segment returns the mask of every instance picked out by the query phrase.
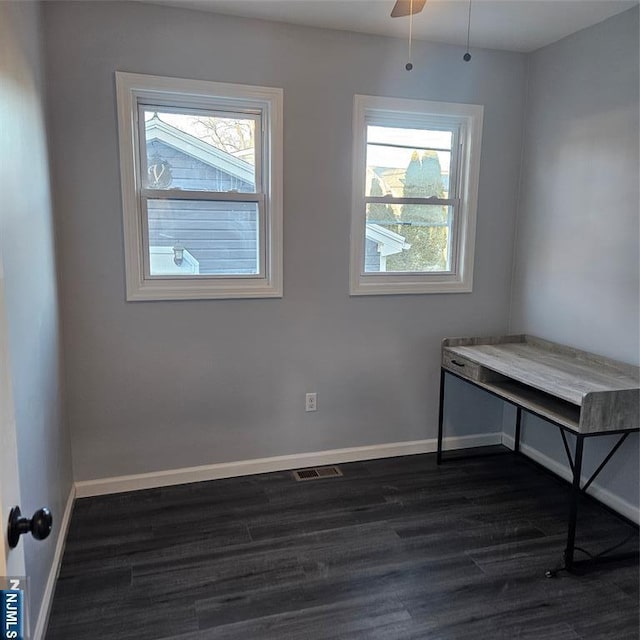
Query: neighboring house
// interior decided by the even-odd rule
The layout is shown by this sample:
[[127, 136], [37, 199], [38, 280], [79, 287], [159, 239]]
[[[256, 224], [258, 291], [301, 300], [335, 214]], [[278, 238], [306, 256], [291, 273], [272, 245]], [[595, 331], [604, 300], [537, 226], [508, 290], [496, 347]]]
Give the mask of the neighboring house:
[[[258, 219], [255, 205], [248, 203], [218, 203], [183, 200], [177, 201], [158, 200], [149, 202], [148, 215], [151, 273], [155, 275], [191, 275], [252, 274], [258, 271]], [[146, 123], [147, 159], [149, 187], [169, 189], [251, 192], [255, 190], [255, 174], [253, 165], [173, 126], [155, 116]], [[386, 271], [386, 257], [410, 248], [404, 237], [377, 224], [366, 224], [366, 272]]]
[[[256, 273], [258, 262], [257, 250], [258, 216], [254, 205], [246, 203], [219, 203], [176, 200], [150, 202], [148, 215], [151, 273], [161, 275], [190, 275], [194, 273], [216, 275], [231, 273]], [[211, 145], [161, 120], [157, 116], [146, 122], [147, 160], [150, 187], [171, 189], [250, 192], [254, 192], [254, 169], [251, 164]], [[173, 254], [176, 247], [184, 250], [182, 264], [173, 266], [167, 261], [167, 251]]]
[[171, 187], [189, 190], [197, 190], [253, 192], [255, 188], [255, 170], [252, 164], [220, 149], [163, 121], [156, 116], [146, 122], [148, 167], [152, 165], [154, 156], [158, 156], [170, 163], [172, 178]]
[[[388, 167], [375, 167], [374, 173], [382, 183], [384, 193], [392, 195], [395, 197], [402, 197], [404, 194], [404, 188], [406, 172], [406, 168]], [[447, 193], [449, 189], [449, 175], [447, 167], [443, 167], [443, 171], [441, 176], [444, 189]]]
[[375, 272], [386, 271], [386, 261], [388, 256], [410, 249], [411, 245], [405, 242], [405, 237], [377, 224], [366, 224], [365, 272]]

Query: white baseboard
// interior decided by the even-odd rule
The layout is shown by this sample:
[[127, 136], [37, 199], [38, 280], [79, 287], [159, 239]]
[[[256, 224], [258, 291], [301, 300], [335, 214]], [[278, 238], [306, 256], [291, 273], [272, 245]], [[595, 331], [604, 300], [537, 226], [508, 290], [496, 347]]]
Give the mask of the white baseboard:
[[72, 486], [58, 530], [58, 534], [56, 546], [51, 567], [45, 588], [32, 640], [44, 640], [55, 589], [56, 582], [59, 572], [64, 551], [73, 505], [76, 495], [76, 491], [74, 486]]
[[[86, 497], [188, 483], [316, 466], [345, 463], [366, 460], [435, 452], [437, 447], [437, 439], [431, 439], [338, 449], [208, 465], [76, 482], [76, 498]], [[443, 444], [444, 449], [464, 448], [500, 444], [502, 440], [502, 432], [445, 438]]]
[[[640, 508], [603, 487], [595, 481], [591, 484], [587, 493], [635, 523], [640, 525]], [[544, 454], [527, 444], [521, 443], [520, 450], [523, 454], [555, 473], [566, 480], [572, 481], [572, 473], [568, 465], [562, 463]], [[503, 444], [512, 449], [514, 442], [514, 437], [503, 433]], [[590, 478], [586, 475], [581, 478], [584, 483]]]

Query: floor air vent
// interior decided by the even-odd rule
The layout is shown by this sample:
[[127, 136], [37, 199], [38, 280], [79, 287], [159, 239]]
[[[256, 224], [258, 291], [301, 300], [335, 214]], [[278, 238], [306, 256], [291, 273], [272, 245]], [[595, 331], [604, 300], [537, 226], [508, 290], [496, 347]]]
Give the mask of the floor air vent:
[[297, 470], [292, 472], [295, 480], [298, 481], [303, 481], [339, 477], [343, 475], [339, 468], [334, 466], [330, 466], [328, 467], [322, 467]]

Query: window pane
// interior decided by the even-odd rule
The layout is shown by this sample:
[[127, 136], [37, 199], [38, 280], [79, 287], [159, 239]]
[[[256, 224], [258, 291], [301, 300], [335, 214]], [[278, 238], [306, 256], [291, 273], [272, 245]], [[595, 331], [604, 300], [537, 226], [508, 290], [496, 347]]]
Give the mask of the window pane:
[[423, 205], [402, 205], [368, 204], [366, 214], [365, 241], [365, 272], [431, 272], [450, 271], [451, 255], [450, 243], [453, 208], [445, 206]]
[[430, 197], [449, 198], [449, 181], [451, 162], [451, 152], [420, 149], [415, 147], [397, 147], [381, 145], [367, 144], [366, 196], [391, 195], [395, 197]]
[[259, 216], [257, 203], [214, 202], [165, 200], [148, 200], [148, 214], [150, 275], [182, 275], [186, 276], [231, 274], [235, 275], [259, 273]]
[[145, 187], [156, 189], [178, 189], [222, 192], [235, 191], [246, 193], [256, 191], [256, 160], [255, 139], [256, 119], [249, 117], [233, 117], [158, 111], [146, 107], [143, 111], [145, 124], [146, 162], [147, 166]]

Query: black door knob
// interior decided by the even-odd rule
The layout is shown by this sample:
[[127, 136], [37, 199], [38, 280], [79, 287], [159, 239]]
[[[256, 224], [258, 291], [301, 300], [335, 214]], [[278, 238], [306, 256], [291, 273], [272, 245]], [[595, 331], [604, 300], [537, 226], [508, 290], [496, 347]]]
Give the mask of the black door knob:
[[8, 542], [11, 549], [17, 546], [20, 536], [25, 533], [30, 532], [35, 539], [40, 540], [47, 538], [52, 529], [52, 516], [50, 511], [46, 508], [42, 508], [36, 511], [31, 519], [21, 517], [20, 507], [16, 506], [11, 511], [9, 517], [7, 533]]

